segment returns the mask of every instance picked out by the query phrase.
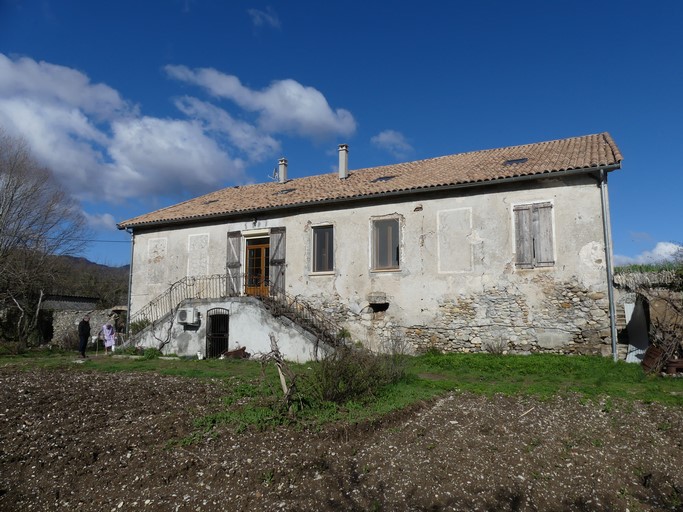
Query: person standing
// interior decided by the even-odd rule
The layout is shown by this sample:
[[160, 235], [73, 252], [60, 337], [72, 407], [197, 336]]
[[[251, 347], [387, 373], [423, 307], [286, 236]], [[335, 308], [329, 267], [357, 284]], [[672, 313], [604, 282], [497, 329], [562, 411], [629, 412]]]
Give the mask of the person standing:
[[113, 348], [115, 344], [115, 330], [113, 326], [109, 320], [103, 327], [104, 344], [105, 352], [105, 356], [109, 352], [113, 352]]
[[89, 321], [91, 316], [85, 315], [78, 325], [79, 343], [79, 350], [81, 358], [86, 358], [85, 352], [90, 335], [91, 330]]

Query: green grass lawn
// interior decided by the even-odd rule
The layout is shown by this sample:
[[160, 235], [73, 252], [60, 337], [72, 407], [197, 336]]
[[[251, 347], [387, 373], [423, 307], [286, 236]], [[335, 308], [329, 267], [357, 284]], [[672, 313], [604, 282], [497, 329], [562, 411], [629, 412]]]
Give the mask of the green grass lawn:
[[297, 374], [298, 392], [292, 410], [283, 409], [277, 371], [272, 363], [266, 366], [264, 381], [260, 362], [250, 360], [135, 359], [99, 356], [78, 364], [75, 353], [39, 351], [15, 356], [0, 356], [0, 368], [8, 365], [17, 368], [69, 368], [74, 371], [147, 372], [191, 378], [222, 378], [228, 383], [222, 411], [196, 420], [197, 430], [205, 432], [219, 424], [228, 423], [243, 427], [253, 425], [263, 427], [286, 423], [313, 426], [338, 421], [353, 423], [375, 418], [449, 392], [468, 392], [487, 395], [499, 393], [514, 396], [532, 396], [544, 400], [559, 396], [575, 396], [579, 399], [596, 400], [608, 398], [662, 403], [672, 406], [683, 406], [683, 379], [644, 374], [639, 364], [614, 363], [611, 359], [591, 356], [535, 355], [527, 356], [478, 354], [428, 354], [402, 359], [406, 375], [398, 382], [372, 391], [369, 395], [340, 404], [322, 403], [313, 399], [307, 390], [317, 363], [292, 364], [291, 369]]
[[594, 356], [570, 356], [543, 354], [524, 356], [480, 354], [464, 354], [432, 355], [428, 354], [413, 359], [410, 370], [416, 375], [432, 373], [445, 379], [433, 384], [444, 389], [455, 389], [486, 394], [501, 393], [509, 395], [530, 395], [545, 399], [553, 396], [574, 393], [586, 398], [609, 397], [683, 405], [683, 379], [665, 378], [658, 375], [646, 375], [639, 364], [620, 362], [614, 363], [611, 359]]

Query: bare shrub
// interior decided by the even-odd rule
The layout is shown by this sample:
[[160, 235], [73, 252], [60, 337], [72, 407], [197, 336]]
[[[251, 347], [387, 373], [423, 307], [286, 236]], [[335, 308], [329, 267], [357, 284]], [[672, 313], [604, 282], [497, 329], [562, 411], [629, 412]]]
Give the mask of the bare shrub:
[[673, 279], [664, 287], [653, 288], [646, 286], [640, 287], [638, 291], [649, 302], [649, 317], [650, 321], [649, 332], [650, 343], [661, 350], [661, 354], [657, 361], [651, 365], [651, 371], [659, 373], [666, 365], [670, 359], [683, 359], [683, 249], [680, 249], [674, 259], [673, 264]]
[[79, 340], [78, 329], [72, 328], [67, 331], [59, 341], [59, 345], [61, 349], [68, 350], [77, 350], [79, 346], [80, 338]]
[[487, 352], [493, 354], [502, 355], [508, 349], [508, 344], [502, 336], [487, 340], [482, 343], [482, 348]]
[[385, 386], [400, 381], [405, 375], [405, 367], [400, 354], [374, 354], [364, 349], [348, 347], [341, 347], [325, 356], [315, 367], [312, 375], [309, 380], [311, 390], [317, 400], [332, 402], [340, 404], [353, 400], [374, 396]]
[[396, 327], [391, 329], [389, 338], [381, 344], [381, 353], [388, 354], [394, 356], [402, 356], [406, 355], [412, 350], [406, 338], [403, 329]]
[[660, 361], [652, 367], [652, 371], [658, 372], [665, 366], [668, 360], [676, 358], [683, 358], [683, 293], [679, 291], [665, 290], [647, 290], [647, 296], [650, 307], [650, 326], [649, 333], [650, 343], [662, 350]]

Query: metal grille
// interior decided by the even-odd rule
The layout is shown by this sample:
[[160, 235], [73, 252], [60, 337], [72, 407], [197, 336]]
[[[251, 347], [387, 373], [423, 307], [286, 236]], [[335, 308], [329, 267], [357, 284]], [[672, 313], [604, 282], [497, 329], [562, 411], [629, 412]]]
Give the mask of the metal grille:
[[207, 320], [206, 351], [207, 358], [217, 358], [224, 352], [228, 350], [229, 326], [229, 310], [222, 308], [212, 308], [207, 313]]

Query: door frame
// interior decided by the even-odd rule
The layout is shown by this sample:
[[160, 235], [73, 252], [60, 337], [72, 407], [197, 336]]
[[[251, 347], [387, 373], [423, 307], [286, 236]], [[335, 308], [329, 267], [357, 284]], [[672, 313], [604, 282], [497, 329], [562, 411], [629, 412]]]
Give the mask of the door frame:
[[[245, 268], [245, 294], [252, 296], [268, 296], [270, 284], [270, 239], [266, 237], [245, 238], [245, 250], [244, 254]], [[258, 264], [258, 268], [255, 270], [249, 253], [254, 250], [258, 250], [259, 256], [252, 261]], [[254, 270], [258, 271], [253, 275]]]

